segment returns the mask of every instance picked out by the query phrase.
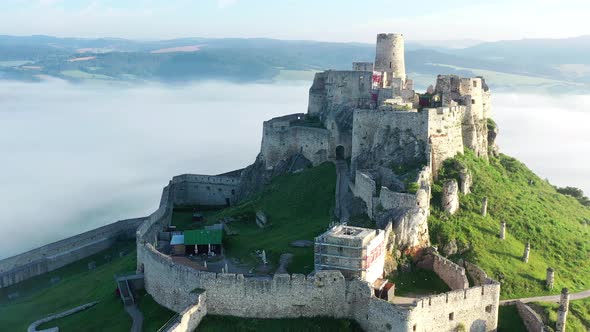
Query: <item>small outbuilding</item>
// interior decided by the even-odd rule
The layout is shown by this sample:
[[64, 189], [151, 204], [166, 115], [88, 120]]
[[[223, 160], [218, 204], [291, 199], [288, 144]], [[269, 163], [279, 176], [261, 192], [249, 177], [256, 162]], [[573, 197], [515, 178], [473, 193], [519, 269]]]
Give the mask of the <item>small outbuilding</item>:
[[184, 232], [184, 241], [185, 249], [187, 254], [196, 254], [200, 255], [204, 254], [209, 255], [221, 255], [222, 251], [222, 237], [223, 233], [222, 229], [202, 229], [200, 230], [190, 230]]

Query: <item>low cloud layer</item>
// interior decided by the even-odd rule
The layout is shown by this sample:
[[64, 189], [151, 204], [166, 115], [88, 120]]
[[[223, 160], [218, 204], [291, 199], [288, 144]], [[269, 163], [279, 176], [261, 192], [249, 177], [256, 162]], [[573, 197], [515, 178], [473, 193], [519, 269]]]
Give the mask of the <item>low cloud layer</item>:
[[38, 84], [0, 82], [0, 150], [3, 156], [0, 166], [0, 225], [5, 235], [0, 243], [0, 258], [14, 254], [121, 219], [147, 215], [157, 208], [161, 190], [173, 175], [188, 173], [216, 174], [244, 167], [253, 162], [259, 150], [264, 120], [287, 113], [306, 112], [308, 85], [237, 85], [226, 83], [213, 83], [168, 87], [154, 85], [135, 88], [96, 86], [75, 86], [59, 80]]
[[[0, 258], [8, 256], [121, 219], [147, 215], [157, 208], [161, 189], [173, 175], [188, 173], [216, 174], [246, 166], [253, 161], [259, 150], [263, 121], [275, 116], [306, 111], [309, 84], [293, 85], [238, 85], [222, 82], [205, 83], [186, 86], [170, 86], [150, 85], [140, 87], [76, 86], [59, 80], [36, 84], [7, 82], [0, 82], [0, 148], [3, 157], [0, 166], [0, 226], [6, 235], [0, 243]], [[584, 109], [584, 105], [590, 105], [590, 96], [559, 97], [553, 98], [530, 95], [496, 95], [494, 99], [494, 113], [501, 130], [500, 142], [503, 152], [516, 156], [541, 175], [560, 185], [575, 185], [590, 193], [589, 148], [590, 134], [584, 127], [590, 120], [590, 110]]]
[[549, 179], [554, 185], [563, 186], [574, 186], [583, 189], [586, 194], [590, 194], [590, 131], [588, 127], [590, 120], [590, 95], [561, 95], [557, 96], [514, 94], [495, 94], [493, 101], [493, 115], [500, 128], [499, 143], [502, 152], [515, 157], [524, 162], [541, 177]]

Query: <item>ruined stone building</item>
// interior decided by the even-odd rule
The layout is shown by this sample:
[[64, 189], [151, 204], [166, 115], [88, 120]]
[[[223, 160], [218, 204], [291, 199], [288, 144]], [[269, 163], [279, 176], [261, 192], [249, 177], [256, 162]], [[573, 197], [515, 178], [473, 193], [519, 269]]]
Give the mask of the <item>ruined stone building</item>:
[[309, 92], [308, 114], [294, 114], [272, 119], [264, 123], [261, 151], [257, 161], [259, 167], [272, 171], [295, 155], [305, 158], [314, 166], [332, 160], [350, 160], [350, 191], [364, 203], [366, 214], [382, 227], [390, 222], [394, 224], [397, 246], [409, 249], [424, 247], [430, 244], [426, 220], [429, 214], [430, 185], [444, 161], [469, 148], [482, 158], [487, 158], [488, 151], [495, 151], [493, 134], [489, 140], [487, 123], [491, 112], [490, 93], [483, 77], [463, 78], [451, 75], [439, 75], [433, 88], [423, 94], [414, 92], [413, 81], [406, 76], [403, 34], [378, 34], [374, 63], [354, 62], [350, 71], [338, 71], [330, 70], [316, 74]]

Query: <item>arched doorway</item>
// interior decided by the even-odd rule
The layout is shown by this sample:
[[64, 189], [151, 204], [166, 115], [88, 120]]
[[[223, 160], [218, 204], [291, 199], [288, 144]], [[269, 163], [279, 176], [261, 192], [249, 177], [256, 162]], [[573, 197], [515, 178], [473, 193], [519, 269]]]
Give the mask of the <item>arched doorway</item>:
[[336, 159], [339, 160], [343, 160], [345, 157], [345, 150], [343, 146], [341, 145], [340, 145], [336, 147]]

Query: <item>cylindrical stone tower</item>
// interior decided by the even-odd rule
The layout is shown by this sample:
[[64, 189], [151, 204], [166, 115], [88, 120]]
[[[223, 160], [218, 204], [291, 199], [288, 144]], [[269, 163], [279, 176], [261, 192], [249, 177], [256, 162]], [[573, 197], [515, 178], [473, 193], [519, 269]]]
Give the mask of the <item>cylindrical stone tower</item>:
[[559, 332], [565, 332], [566, 328], [567, 312], [568, 314], [569, 306], [569, 291], [567, 288], [563, 288], [561, 293], [560, 302], [560, 306], [558, 310], [558, 316], [556, 324], [556, 331]]
[[523, 262], [528, 263], [529, 258], [530, 254], [530, 242], [527, 242], [522, 259]]
[[382, 33], [377, 35], [376, 54], [374, 66], [374, 70], [387, 73], [395, 78], [401, 78], [404, 82], [406, 78], [404, 48], [404, 38], [402, 34]]
[[554, 283], [554, 270], [550, 267], [548, 267], [546, 273], [546, 286], [549, 290], [553, 289]]

